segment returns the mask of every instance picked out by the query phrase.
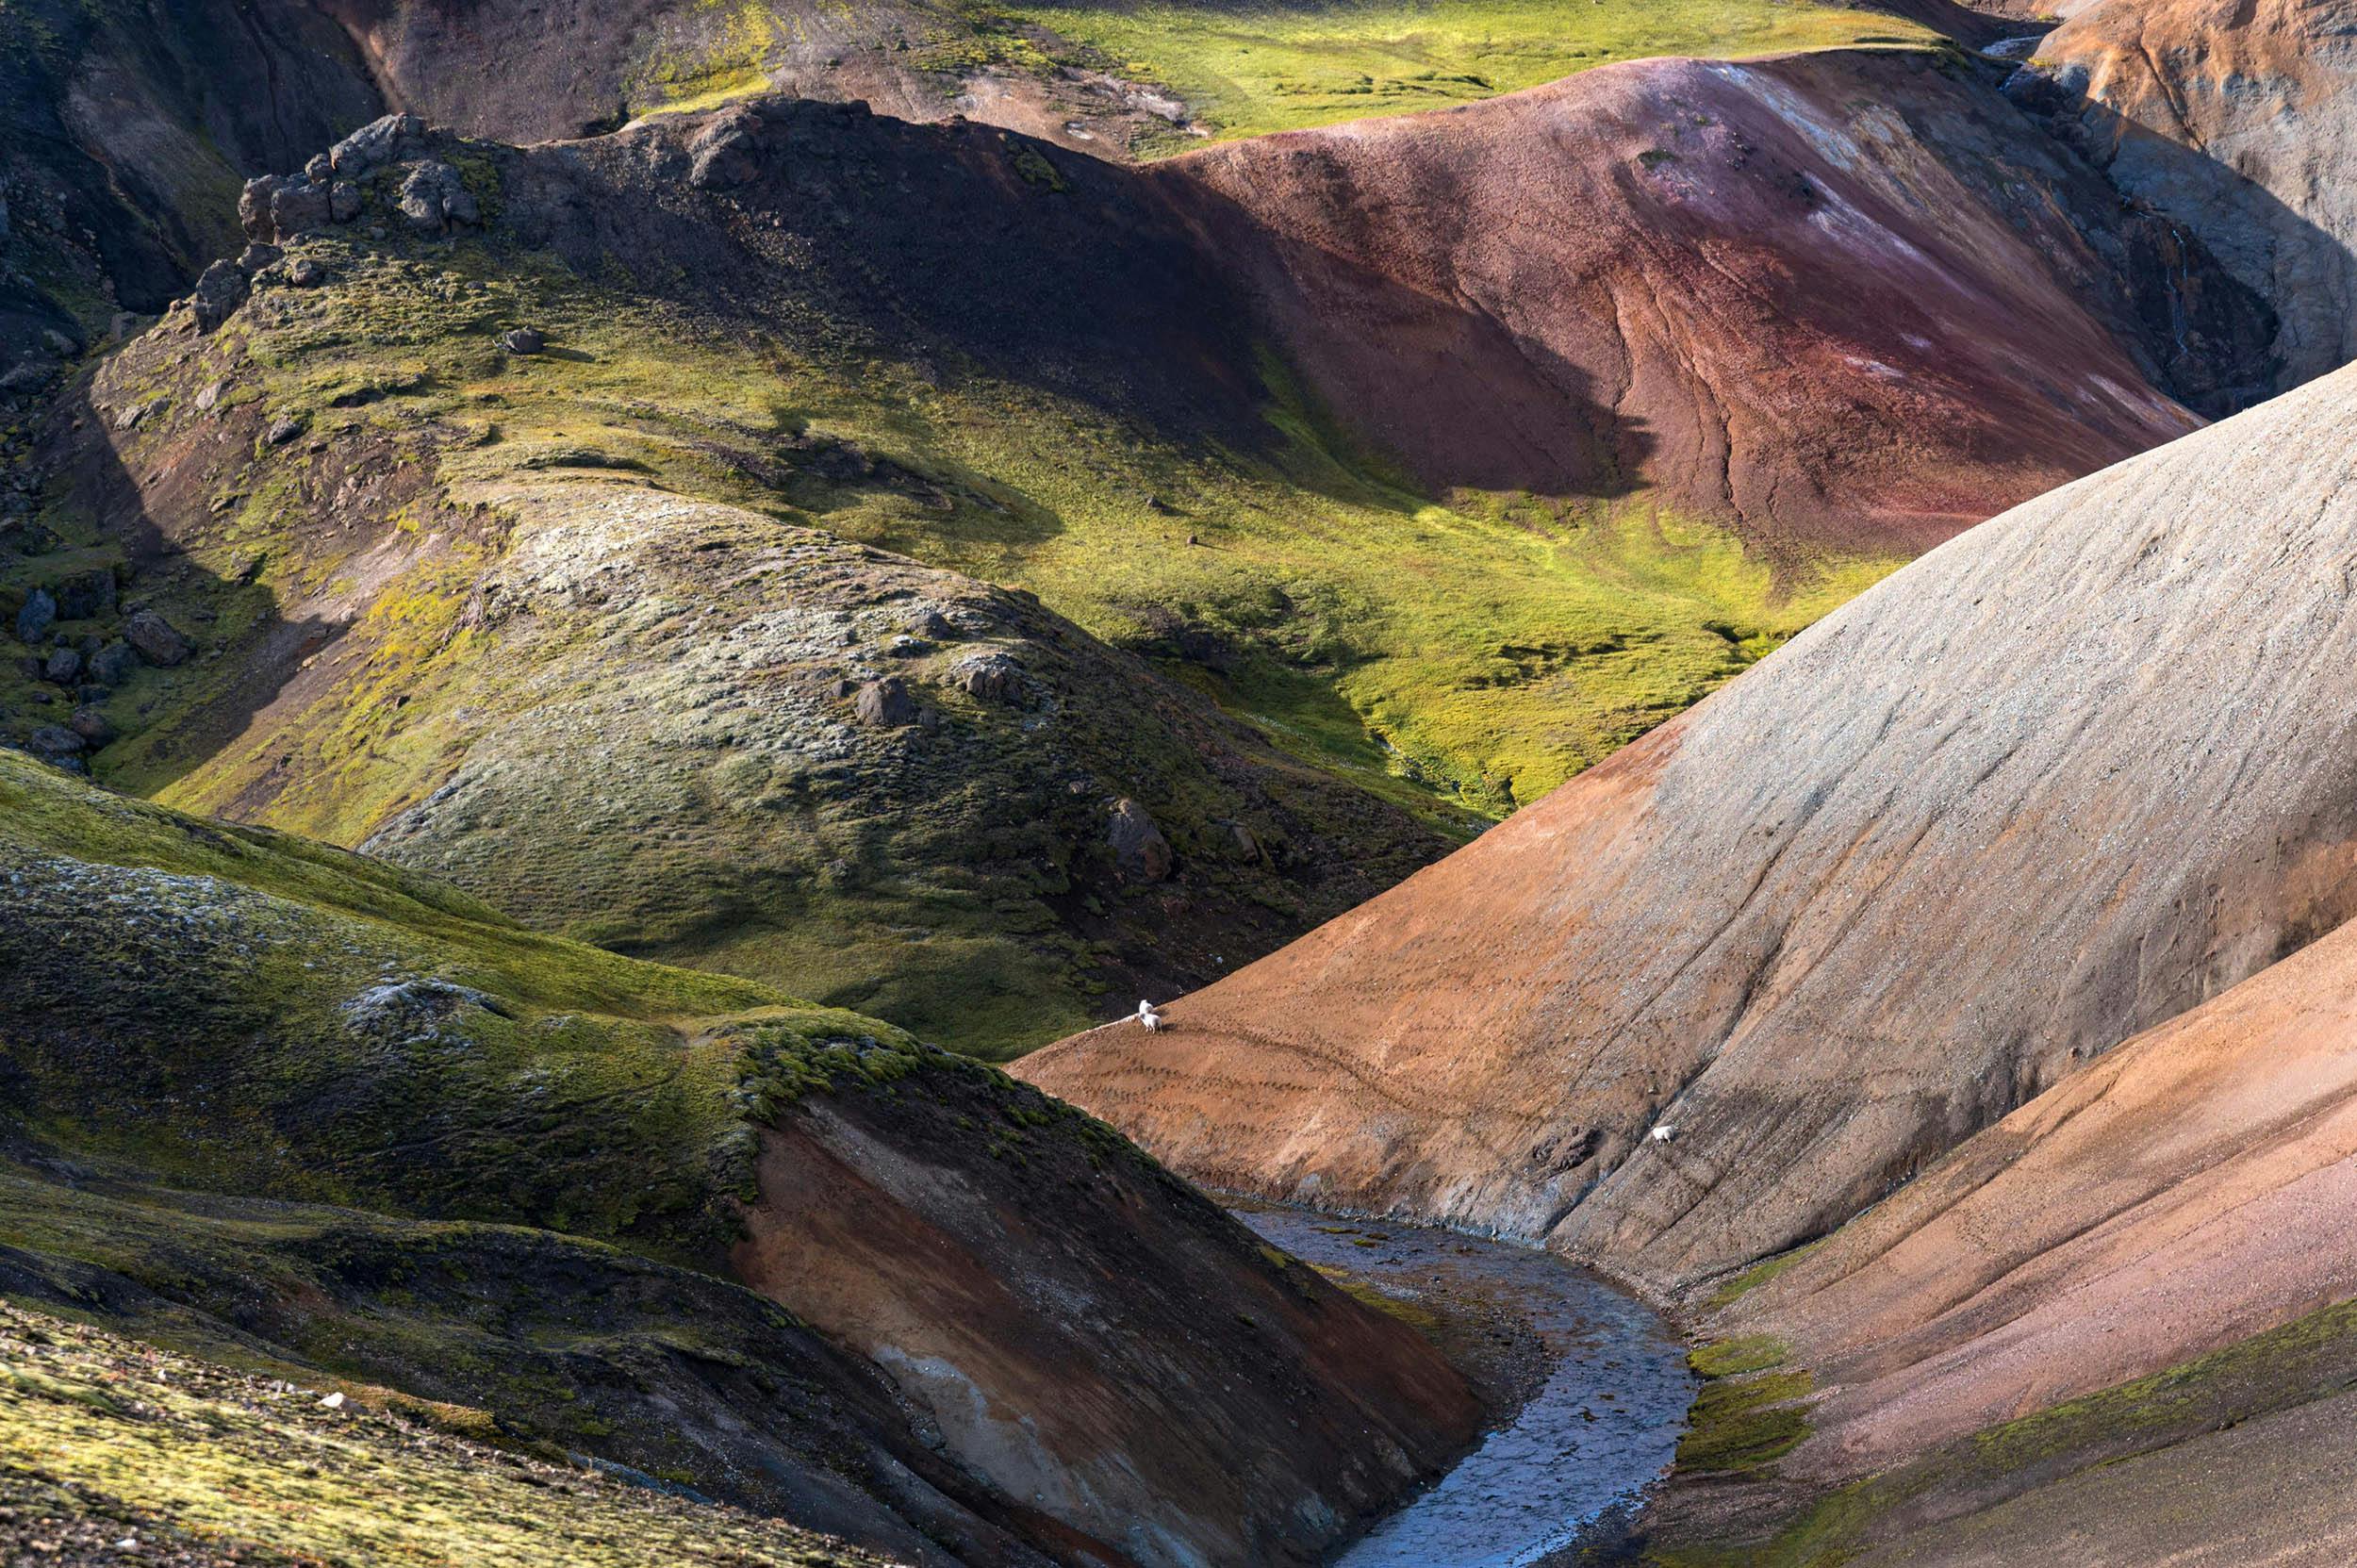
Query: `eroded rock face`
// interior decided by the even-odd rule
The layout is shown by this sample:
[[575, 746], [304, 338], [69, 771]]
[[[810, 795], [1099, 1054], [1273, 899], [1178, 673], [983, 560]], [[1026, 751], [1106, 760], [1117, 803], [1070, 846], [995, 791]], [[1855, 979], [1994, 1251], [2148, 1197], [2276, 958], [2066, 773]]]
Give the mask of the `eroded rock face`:
[[1101, 1030], [1025, 1060], [1024, 1074], [1122, 1126], [1180, 1168], [1215, 1183], [1505, 1227], [1668, 1290], [1828, 1230], [1949, 1148], [2134, 1032], [2192, 1007], [2357, 913], [2347, 867], [2357, 834], [2357, 593], [2342, 566], [2357, 550], [2356, 371], [2342, 373], [1997, 518], [1874, 587], [1712, 699], [1404, 885], [1171, 1010], [1178, 1028], [1159, 1036]]
[[2019, 1414], [2149, 1375], [2357, 1294], [2357, 1262], [2344, 1239], [2357, 1187], [2357, 927], [2344, 927], [2194, 1010], [2109, 1052], [1976, 1137], [1722, 1315], [1716, 1332], [1777, 1334], [1830, 1391], [1811, 1411], [1815, 1435], [1787, 1469], [1826, 1479], [1880, 1468]]
[[2357, 357], [2357, 12], [2345, 3], [2299, 4], [2287, 0], [2143, 0], [2085, 8], [2039, 44], [2037, 62], [2015, 91], [2073, 136], [2125, 193], [2182, 221], [2235, 277], [2264, 296], [2280, 315], [2281, 386], [2296, 386]]

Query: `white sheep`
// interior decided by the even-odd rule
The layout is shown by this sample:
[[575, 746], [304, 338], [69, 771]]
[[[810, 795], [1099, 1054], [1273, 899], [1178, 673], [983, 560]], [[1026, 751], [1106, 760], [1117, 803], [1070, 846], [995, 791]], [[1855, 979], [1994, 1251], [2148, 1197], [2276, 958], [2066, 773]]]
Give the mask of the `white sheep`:
[[1651, 1130], [1650, 1136], [1655, 1143], [1667, 1143], [1673, 1141], [1678, 1131], [1674, 1126], [1664, 1124], [1656, 1126]]
[[1147, 1000], [1140, 999], [1135, 1018], [1149, 1032], [1161, 1031], [1163, 1021]]

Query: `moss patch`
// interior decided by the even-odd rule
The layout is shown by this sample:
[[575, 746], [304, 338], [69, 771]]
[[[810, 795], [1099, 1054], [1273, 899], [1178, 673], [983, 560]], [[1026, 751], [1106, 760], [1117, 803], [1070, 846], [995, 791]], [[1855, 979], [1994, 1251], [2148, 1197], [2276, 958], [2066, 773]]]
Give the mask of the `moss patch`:
[[1689, 1353], [1689, 1365], [1704, 1380], [1689, 1416], [1689, 1426], [1677, 1449], [1677, 1466], [1689, 1473], [1755, 1471], [1798, 1446], [1808, 1431], [1804, 1402], [1814, 1385], [1805, 1371], [1777, 1371], [1787, 1359], [1784, 1345], [1769, 1338], [1754, 1337], [1702, 1346]]
[[[1071, 58], [1163, 87], [1186, 101], [1197, 123], [1220, 139], [1267, 134], [1352, 119], [1441, 107], [1549, 82], [1595, 66], [1656, 56], [1740, 57], [1872, 43], [1931, 46], [1939, 37], [1922, 26], [1871, 11], [1756, 0], [1679, 0], [1673, 6], [1624, 0], [1339, 0], [1295, 6], [1167, 3], [1144, 6], [967, 2], [965, 13], [980, 20], [1012, 17], [1079, 47]], [[1174, 135], [1147, 143], [1146, 151], [1179, 151], [1194, 139]], [[979, 36], [1020, 38], [1037, 49], [1036, 35], [999, 27]], [[1010, 49], [1005, 63], [1020, 67], [1022, 56]]]

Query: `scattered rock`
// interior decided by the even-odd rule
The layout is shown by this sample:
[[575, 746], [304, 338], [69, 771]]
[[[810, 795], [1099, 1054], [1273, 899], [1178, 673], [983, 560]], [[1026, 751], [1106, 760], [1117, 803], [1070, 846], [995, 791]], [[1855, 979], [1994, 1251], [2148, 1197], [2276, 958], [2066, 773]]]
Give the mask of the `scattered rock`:
[[239, 256], [238, 264], [240, 270], [251, 275], [277, 263], [284, 258], [284, 252], [275, 245], [255, 241], [249, 243]]
[[904, 726], [915, 721], [917, 709], [903, 682], [895, 676], [865, 685], [858, 692], [855, 701], [855, 713], [860, 722], [873, 727], [889, 728]]
[[194, 399], [195, 407], [202, 412], [210, 412], [217, 406], [221, 398], [227, 389], [227, 382], [216, 380], [199, 390]]
[[142, 609], [132, 614], [125, 622], [123, 635], [140, 656], [153, 665], [169, 668], [183, 663], [194, 650], [193, 643], [170, 624], [161, 615], [151, 609]]
[[329, 186], [330, 216], [332, 222], [339, 224], [350, 223], [359, 215], [363, 205], [362, 194], [358, 186], [348, 180], [336, 180]]
[[189, 302], [192, 318], [200, 331], [210, 332], [227, 321], [249, 298], [250, 287], [246, 274], [231, 262], [217, 260], [207, 266], [201, 275]]
[[886, 656], [903, 658], [919, 656], [929, 650], [930, 645], [919, 638], [905, 635], [897, 635], [887, 641], [883, 651]]
[[1106, 838], [1124, 875], [1140, 881], [1160, 882], [1169, 876], [1176, 863], [1172, 849], [1147, 812], [1133, 800], [1123, 799], [1114, 805]]
[[57, 618], [56, 600], [44, 589], [36, 588], [28, 596], [17, 615], [15, 627], [18, 639], [28, 645], [36, 645], [45, 639]]
[[330, 221], [329, 192], [322, 187], [303, 180], [286, 183], [272, 193], [271, 213], [275, 239], [284, 239], [323, 228]]
[[319, 1401], [320, 1408], [330, 1410], [340, 1410], [347, 1401], [346, 1395], [338, 1391], [328, 1394]]
[[531, 327], [518, 327], [505, 332], [500, 339], [502, 349], [512, 355], [528, 355], [540, 354], [546, 347], [542, 333]]
[[128, 643], [119, 640], [107, 644], [88, 660], [88, 673], [92, 680], [109, 686], [119, 686], [127, 682], [139, 666], [136, 652]]
[[145, 417], [151, 405], [145, 403], [138, 403], [124, 406], [117, 411], [112, 421], [113, 428], [119, 431], [128, 431], [136, 428]]
[[918, 636], [934, 639], [945, 639], [956, 635], [956, 628], [939, 610], [931, 606], [925, 606], [914, 613], [905, 623], [906, 630]]
[[323, 264], [314, 258], [305, 257], [294, 261], [288, 267], [287, 279], [290, 286], [298, 288], [315, 288], [323, 285], [328, 279], [327, 270]]
[[692, 159], [689, 182], [700, 189], [720, 189], [741, 186], [755, 177], [759, 170], [754, 135], [760, 122], [751, 112], [735, 108], [716, 116], [687, 145]]
[[46, 386], [56, 371], [50, 363], [36, 361], [17, 366], [0, 377], [0, 393], [19, 394], [36, 391]]
[[239, 198], [238, 211], [241, 226], [250, 239], [259, 243], [268, 243], [276, 238], [272, 213], [272, 197], [285, 182], [281, 175], [266, 174], [246, 181]]
[[83, 737], [69, 729], [55, 725], [43, 725], [33, 729], [26, 744], [26, 750], [36, 756], [54, 763], [65, 763], [70, 759], [78, 760], [85, 749]]
[[1264, 852], [1256, 835], [1246, 824], [1234, 822], [1228, 825], [1230, 840], [1239, 858], [1246, 862], [1257, 862], [1264, 859]]
[[71, 686], [77, 682], [82, 672], [83, 661], [81, 653], [74, 648], [61, 646], [52, 651], [43, 668], [42, 677], [50, 683], [61, 686]]
[[282, 416], [272, 422], [265, 432], [265, 441], [272, 446], [283, 445], [292, 440], [302, 433], [304, 426], [300, 421], [290, 416]]
[[116, 586], [112, 570], [103, 568], [95, 568], [68, 577], [54, 585], [51, 590], [56, 602], [58, 619], [67, 620], [87, 619], [113, 612], [117, 602]]
[[956, 686], [981, 701], [1013, 702], [1023, 695], [1025, 684], [1023, 667], [1008, 654], [989, 652], [972, 656], [961, 662], [952, 671], [951, 680]]
[[312, 157], [306, 163], [303, 172], [305, 179], [314, 185], [324, 187], [332, 180], [335, 171], [332, 157], [327, 154], [319, 154]]
[[456, 168], [437, 159], [418, 163], [403, 183], [398, 206], [414, 229], [424, 234], [440, 235], [449, 233], [454, 226], [472, 224], [479, 221], [479, 207]]

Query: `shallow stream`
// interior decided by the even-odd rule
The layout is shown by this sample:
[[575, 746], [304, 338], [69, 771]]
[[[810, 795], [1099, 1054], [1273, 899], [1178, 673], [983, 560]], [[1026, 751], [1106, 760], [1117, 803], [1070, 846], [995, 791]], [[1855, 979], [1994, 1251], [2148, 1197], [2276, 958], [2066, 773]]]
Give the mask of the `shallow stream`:
[[1679, 1338], [1637, 1298], [1544, 1251], [1435, 1229], [1386, 1221], [1351, 1221], [1303, 1210], [1251, 1204], [1238, 1206], [1237, 1216], [1270, 1242], [1312, 1264], [1344, 1270], [1413, 1310], [1422, 1309], [1495, 1345], [1498, 1359], [1488, 1374], [1527, 1394], [1519, 1410], [1435, 1485], [1391, 1515], [1337, 1560], [1335, 1568], [1535, 1568], [1588, 1541], [1602, 1520], [1629, 1512], [1670, 1465], [1695, 1388]]

